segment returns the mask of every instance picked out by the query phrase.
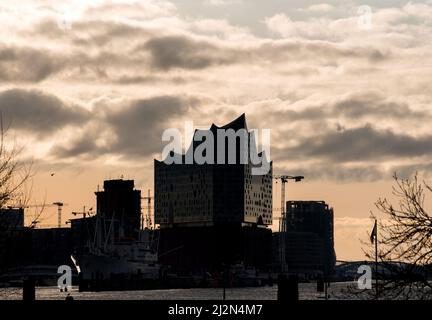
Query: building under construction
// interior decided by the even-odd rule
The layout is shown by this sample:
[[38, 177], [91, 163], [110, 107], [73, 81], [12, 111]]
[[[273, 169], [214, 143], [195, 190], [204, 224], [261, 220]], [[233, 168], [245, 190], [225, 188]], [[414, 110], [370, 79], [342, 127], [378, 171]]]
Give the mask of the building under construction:
[[323, 201], [288, 201], [286, 204], [286, 232], [273, 233], [273, 261], [276, 266], [281, 265], [281, 256], [285, 260], [287, 272], [293, 274], [300, 274], [306, 277], [328, 276], [333, 273], [336, 261], [336, 257], [334, 247], [334, 236], [333, 209]]

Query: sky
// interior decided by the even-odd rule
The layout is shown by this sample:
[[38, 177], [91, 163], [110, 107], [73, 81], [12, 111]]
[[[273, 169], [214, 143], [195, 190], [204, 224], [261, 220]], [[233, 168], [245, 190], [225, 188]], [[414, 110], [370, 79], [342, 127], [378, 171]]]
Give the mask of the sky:
[[[213, 122], [221, 126], [245, 112], [249, 128], [271, 129], [271, 153], [275, 173], [306, 176], [304, 182], [287, 185], [287, 200], [324, 200], [334, 208], [336, 252], [339, 260], [363, 259], [361, 239], [366, 240], [373, 223], [370, 219], [371, 211], [377, 214], [373, 203], [380, 197], [391, 196], [392, 174], [408, 177], [417, 171], [425, 180], [431, 177], [432, 134], [430, 129], [432, 90], [432, 1], [342, 1], [180, 0], [176, 1], [88, 0], [51, 1], [45, 0], [0, 0], [0, 110], [3, 120], [10, 127], [8, 138], [23, 147], [22, 159], [34, 163], [32, 203], [61, 201], [65, 203], [63, 221], [72, 218], [71, 212], [95, 206], [94, 192], [105, 179], [131, 178], [144, 193], [153, 188], [153, 159], [161, 159], [163, 129], [172, 128], [183, 129], [185, 121], [193, 121], [196, 127], [209, 127]], [[49, 208], [42, 218], [41, 225], [55, 225], [55, 208]], [[275, 210], [279, 204], [280, 191], [275, 184], [274, 194]]]

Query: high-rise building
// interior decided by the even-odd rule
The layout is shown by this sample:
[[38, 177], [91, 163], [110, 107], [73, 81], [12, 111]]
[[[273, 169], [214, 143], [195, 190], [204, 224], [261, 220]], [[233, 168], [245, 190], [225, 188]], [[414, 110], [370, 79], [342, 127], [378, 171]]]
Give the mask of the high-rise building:
[[11, 251], [8, 245], [11, 241], [9, 241], [13, 235], [17, 234], [19, 231], [24, 229], [24, 208], [0, 208], [0, 269], [9, 262], [7, 258], [9, 252]]
[[[131, 241], [138, 240], [141, 223], [141, 191], [134, 189], [134, 180], [121, 180], [110, 180], [104, 182], [104, 191], [96, 191], [97, 203], [97, 214], [100, 218], [99, 220], [103, 225], [98, 226], [98, 232], [104, 236], [109, 234], [111, 241]], [[104, 241], [107, 239], [100, 239]]]
[[22, 208], [1, 208], [0, 211], [0, 232], [3, 231], [13, 231], [15, 230], [24, 228], [24, 209]]
[[[286, 244], [284, 247], [286, 251], [285, 259], [287, 266], [288, 272], [293, 273], [309, 275], [328, 275], [332, 273], [334, 269], [336, 261], [336, 256], [334, 248], [334, 229], [333, 220], [334, 218], [333, 209], [323, 201], [288, 201], [286, 210], [287, 230], [286, 234], [276, 233], [273, 238], [277, 244], [284, 240]], [[278, 260], [280, 253], [275, 248], [274, 257]]]

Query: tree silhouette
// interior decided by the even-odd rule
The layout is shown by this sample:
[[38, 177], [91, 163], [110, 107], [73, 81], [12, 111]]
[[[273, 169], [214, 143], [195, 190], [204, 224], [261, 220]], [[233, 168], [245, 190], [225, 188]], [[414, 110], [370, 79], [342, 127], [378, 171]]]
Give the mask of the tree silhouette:
[[[432, 263], [432, 217], [426, 208], [426, 195], [432, 193], [432, 186], [425, 181], [420, 181], [417, 173], [411, 178], [401, 179], [395, 173], [394, 178], [395, 182], [392, 193], [398, 202], [394, 204], [386, 198], [380, 198], [375, 205], [384, 218], [379, 220], [378, 247], [378, 254], [379, 266], [377, 275], [380, 280], [378, 286], [380, 298], [389, 299], [432, 299], [432, 284], [429, 280]], [[371, 260], [375, 260], [375, 251], [371, 247], [365, 251], [367, 258]]]
[[[18, 147], [15, 141], [10, 141], [8, 134], [8, 128], [4, 127], [2, 118], [0, 113], [0, 210], [11, 206], [16, 206], [25, 207], [30, 197], [31, 191], [32, 165], [23, 161], [21, 157], [23, 149]], [[16, 228], [19, 221], [15, 219], [11, 221], [6, 221], [7, 219], [0, 217], [0, 273], [7, 263], [6, 259], [4, 259], [5, 247], [6, 240]]]

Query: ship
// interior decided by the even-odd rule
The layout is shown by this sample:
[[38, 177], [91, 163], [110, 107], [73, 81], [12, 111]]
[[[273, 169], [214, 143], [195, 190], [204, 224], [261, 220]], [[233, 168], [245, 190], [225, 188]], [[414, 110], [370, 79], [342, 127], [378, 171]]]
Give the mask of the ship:
[[153, 252], [147, 244], [139, 242], [134, 243], [117, 243], [104, 250], [100, 250], [97, 252], [90, 252], [77, 255], [72, 255], [72, 259], [78, 272], [80, 279], [86, 280], [99, 279], [109, 279], [116, 276], [133, 277], [135, 276], [141, 279], [158, 280], [160, 275], [160, 266], [158, 263], [157, 254]]
[[154, 230], [148, 229], [140, 230], [138, 240], [131, 239], [123, 240], [115, 239], [110, 231], [101, 235], [103, 228], [97, 227], [104, 224], [98, 221], [103, 219], [96, 215], [96, 225], [93, 243], [88, 242], [87, 246], [79, 252], [72, 254], [71, 258], [78, 273], [80, 291], [114, 290], [125, 290], [153, 288], [158, 285], [161, 275], [161, 266], [158, 262], [158, 256], [154, 244]]

